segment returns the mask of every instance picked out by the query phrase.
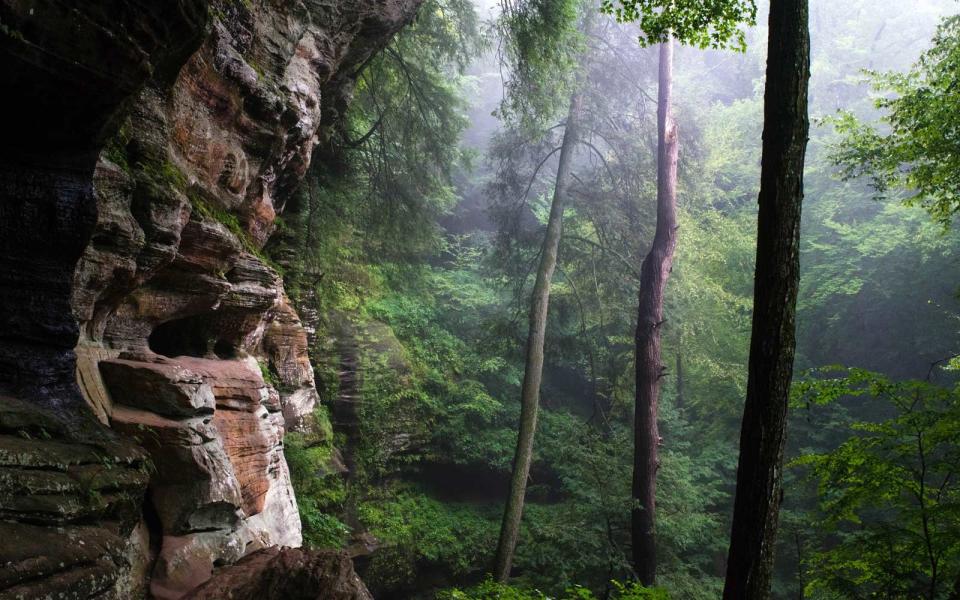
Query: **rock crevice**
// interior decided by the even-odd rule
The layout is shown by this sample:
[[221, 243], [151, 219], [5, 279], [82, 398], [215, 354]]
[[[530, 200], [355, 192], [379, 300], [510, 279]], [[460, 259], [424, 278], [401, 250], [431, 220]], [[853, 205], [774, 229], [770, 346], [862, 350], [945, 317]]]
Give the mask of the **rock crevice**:
[[[300, 545], [300, 524], [282, 446], [285, 430], [309, 427], [317, 396], [303, 328], [284, 291], [281, 276], [260, 251], [286, 201], [307, 170], [314, 148], [343, 109], [358, 68], [414, 16], [419, 0], [279, 1], [178, 0], [161, 8], [122, 0], [94, 3], [0, 1], [0, 75], [17, 118], [8, 130], [0, 157], [0, 471], [0, 525], [9, 540], [28, 535], [34, 543], [16, 547], [0, 542], [0, 595], [135, 598], [150, 592], [156, 598], [178, 598], [208, 579], [214, 570], [262, 548]], [[76, 544], [54, 543], [59, 530]]]

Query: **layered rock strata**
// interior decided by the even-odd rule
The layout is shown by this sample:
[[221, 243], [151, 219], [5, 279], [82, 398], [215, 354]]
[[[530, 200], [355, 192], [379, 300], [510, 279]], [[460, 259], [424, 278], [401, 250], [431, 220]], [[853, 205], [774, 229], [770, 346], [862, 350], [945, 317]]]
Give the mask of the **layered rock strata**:
[[308, 427], [317, 397], [303, 329], [284, 292], [281, 278], [259, 250], [273, 229], [276, 216], [308, 167], [313, 148], [342, 111], [358, 68], [413, 16], [419, 0], [282, 1], [276, 0], [139, 2], [116, 0], [96, 3], [0, 0], [0, 74], [11, 116], [0, 155], [0, 533], [5, 540], [29, 538], [31, 543], [0, 542], [0, 597], [137, 597], [148, 587], [156, 598], [178, 598], [210, 577], [213, 570], [262, 548], [300, 544], [300, 524], [282, 448], [282, 436], [289, 428]]
[[283, 419], [277, 392], [263, 381], [255, 359], [227, 361], [188, 357], [173, 359], [152, 355], [138, 356], [124, 353], [121, 358], [102, 361], [99, 369], [114, 401], [111, 413], [111, 427], [135, 440], [150, 453], [155, 471], [150, 476], [148, 495], [158, 550], [152, 576], [151, 594], [156, 598], [176, 598], [206, 580], [216, 565], [233, 562], [252, 550], [273, 546], [300, 546], [300, 524], [287, 468], [282, 452]]
[[3, 142], [0, 146], [0, 598], [131, 598], [143, 595], [145, 574], [134, 566], [144, 562], [146, 534], [138, 527], [149, 466], [143, 450], [97, 423], [86, 408], [75, 381], [73, 351], [79, 330], [70, 308], [73, 271], [94, 227], [97, 213], [92, 182], [97, 155], [130, 100], [148, 80], [170, 81], [182, 62], [199, 46], [208, 22], [205, 1], [173, 0], [164, 6], [109, 0], [82, 6], [56, 1], [16, 2], [0, 1], [0, 79], [4, 92]]

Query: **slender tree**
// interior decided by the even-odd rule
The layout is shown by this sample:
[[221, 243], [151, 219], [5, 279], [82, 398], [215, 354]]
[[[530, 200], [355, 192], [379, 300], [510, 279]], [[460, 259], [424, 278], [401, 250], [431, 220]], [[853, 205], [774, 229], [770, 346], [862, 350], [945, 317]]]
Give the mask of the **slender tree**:
[[556, 265], [562, 230], [562, 217], [571, 177], [572, 158], [579, 139], [579, 130], [583, 98], [581, 88], [576, 88], [571, 97], [559, 157], [553, 196], [531, 300], [524, 377], [521, 392], [521, 407], [520, 424], [508, 499], [505, 507], [496, 554], [494, 576], [499, 581], [506, 581], [509, 577], [520, 526], [537, 422], [544, 355], [544, 341], [552, 278]]
[[652, 245], [641, 266], [635, 360], [636, 390], [635, 400], [634, 461], [632, 492], [634, 503], [631, 519], [632, 556], [636, 573], [644, 585], [655, 584], [657, 563], [655, 536], [656, 476], [659, 465], [658, 448], [660, 441], [657, 419], [660, 384], [665, 368], [661, 361], [661, 327], [664, 321], [663, 314], [664, 291], [671, 271], [677, 232], [676, 202], [677, 168], [679, 147], [676, 124], [672, 114], [673, 40], [669, 38], [660, 44], [659, 57], [658, 92], [657, 224]]
[[[550, 211], [531, 298], [524, 377], [521, 389], [521, 413], [509, 492], [505, 506], [494, 563], [494, 577], [501, 582], [509, 578], [520, 526], [537, 422], [544, 355], [544, 341], [552, 277], [556, 266], [562, 231], [562, 218], [572, 176], [571, 170], [575, 151], [580, 141], [581, 113], [583, 101], [584, 53], [581, 40], [589, 31], [595, 9], [583, 7], [582, 0], [501, 0], [502, 15], [498, 21], [502, 41], [501, 58], [512, 75], [505, 85], [505, 96], [500, 108], [501, 117], [523, 133], [536, 137], [567, 99], [567, 108]], [[576, 27], [582, 14], [582, 28]]]
[[615, 14], [619, 21], [637, 21], [641, 27], [640, 45], [660, 43], [658, 83], [657, 222], [653, 243], [642, 264], [635, 341], [635, 371], [636, 383], [631, 525], [632, 558], [637, 576], [644, 585], [655, 584], [657, 563], [655, 527], [656, 513], [656, 479], [659, 466], [658, 448], [660, 443], [658, 424], [660, 381], [665, 371], [661, 358], [661, 334], [664, 292], [671, 270], [676, 241], [676, 195], [678, 152], [677, 127], [672, 114], [673, 40], [700, 47], [725, 47], [730, 44], [739, 49], [746, 47], [742, 24], [753, 24], [756, 12], [755, 0], [723, 0], [707, 3], [694, 0], [602, 0], [602, 10]]
[[724, 600], [768, 598], [769, 594], [775, 537], [782, 495], [782, 465], [788, 397], [795, 350], [795, 310], [799, 279], [799, 246], [804, 160], [808, 134], [807, 91], [809, 72], [808, 0], [771, 0], [769, 20], [769, 38], [764, 105], [764, 123], [753, 316], [746, 402], [743, 415], [734, 513], [724, 593]]

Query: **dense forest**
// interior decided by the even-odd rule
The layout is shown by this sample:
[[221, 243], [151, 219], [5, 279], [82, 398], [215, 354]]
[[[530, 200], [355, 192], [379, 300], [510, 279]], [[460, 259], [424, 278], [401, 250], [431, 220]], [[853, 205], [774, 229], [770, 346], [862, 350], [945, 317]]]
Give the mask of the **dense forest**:
[[[78, 598], [248, 598], [333, 598], [473, 600], [621, 599], [960, 599], [960, 10], [953, 0], [422, 0], [392, 0], [374, 8], [311, 2], [285, 13], [264, 0], [178, 2], [177, 18], [121, 9], [37, 9], [61, 33], [83, 10], [99, 34], [46, 35], [17, 2], [0, 2], [4, 81], [19, 90], [2, 161], [0, 255], [0, 500], [0, 538], [34, 540], [26, 549], [0, 541], [0, 598], [32, 598], [64, 588]], [[76, 64], [105, 54], [54, 86], [44, 43]], [[300, 571], [354, 583], [313, 590]], [[40, 144], [35, 121], [46, 121], [56, 152]], [[76, 197], [96, 208], [67, 210]], [[304, 547], [295, 560], [278, 547]]]
[[[313, 170], [267, 249], [285, 269], [285, 281], [302, 310], [317, 311], [321, 325], [314, 350], [334, 435], [321, 445], [292, 433], [286, 441], [309, 543], [351, 546], [372, 535], [377, 549], [363, 554], [361, 574], [377, 597], [440, 597], [648, 597], [628, 585], [638, 575], [631, 535], [637, 301], [658, 229], [657, 130], [659, 50], [631, 14], [574, 1], [480, 6], [466, 2], [433, 0], [365, 72], [339, 142], [347, 150], [336, 165]], [[786, 480], [772, 582], [773, 598], [947, 598], [960, 593], [960, 518], [954, 470], [958, 465], [958, 246], [952, 106], [960, 40], [952, 3], [811, 3], [810, 139], [805, 162], [794, 378], [783, 476]], [[765, 4], [674, 43], [673, 110], [677, 132], [674, 256], [661, 296], [655, 534], [657, 588], [674, 598], [716, 598], [723, 588], [750, 343], [767, 30]], [[532, 367], [542, 371], [539, 415], [510, 580], [515, 592], [487, 580], [511, 480], [525, 378]], [[533, 311], [544, 311], [540, 364], [530, 367], [526, 324]], [[555, 262], [547, 310], [530, 304], [542, 288], [537, 267], [549, 251]], [[345, 454], [350, 474], [314, 478], [336, 449]], [[553, 219], [562, 217], [562, 235], [551, 231]]]

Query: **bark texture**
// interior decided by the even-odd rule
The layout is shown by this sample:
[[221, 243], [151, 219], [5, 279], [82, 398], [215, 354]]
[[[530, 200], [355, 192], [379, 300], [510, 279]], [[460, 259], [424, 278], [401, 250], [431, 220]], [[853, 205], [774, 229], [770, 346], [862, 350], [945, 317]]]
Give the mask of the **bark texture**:
[[660, 45], [658, 88], [658, 161], [657, 184], [657, 225], [651, 249], [642, 263], [636, 336], [636, 376], [634, 462], [632, 493], [634, 500], [631, 518], [632, 556], [636, 573], [643, 585], [654, 585], [656, 577], [655, 511], [656, 479], [659, 462], [658, 454], [659, 434], [657, 421], [660, 380], [665, 370], [661, 360], [661, 332], [664, 292], [671, 270], [676, 241], [676, 193], [678, 150], [677, 128], [672, 113], [673, 40]]
[[509, 493], [502, 522], [495, 560], [494, 576], [499, 581], [506, 581], [509, 577], [521, 520], [525, 493], [532, 457], [533, 443], [537, 422], [544, 355], [544, 339], [549, 303], [551, 281], [555, 269], [562, 230], [562, 218], [571, 172], [573, 154], [579, 139], [579, 121], [582, 103], [582, 94], [576, 91], [571, 98], [559, 159], [555, 187], [534, 288], [532, 293], [524, 377], [521, 393], [521, 417]]
[[747, 395], [742, 424], [734, 515], [724, 594], [724, 600], [768, 598], [775, 538], [782, 495], [782, 464], [788, 396], [792, 375], [795, 345], [795, 309], [799, 279], [799, 250], [804, 158], [808, 136], [807, 95], [809, 63], [808, 0], [773, 0], [769, 18], [769, 44], [764, 105], [764, 127], [753, 316]]

